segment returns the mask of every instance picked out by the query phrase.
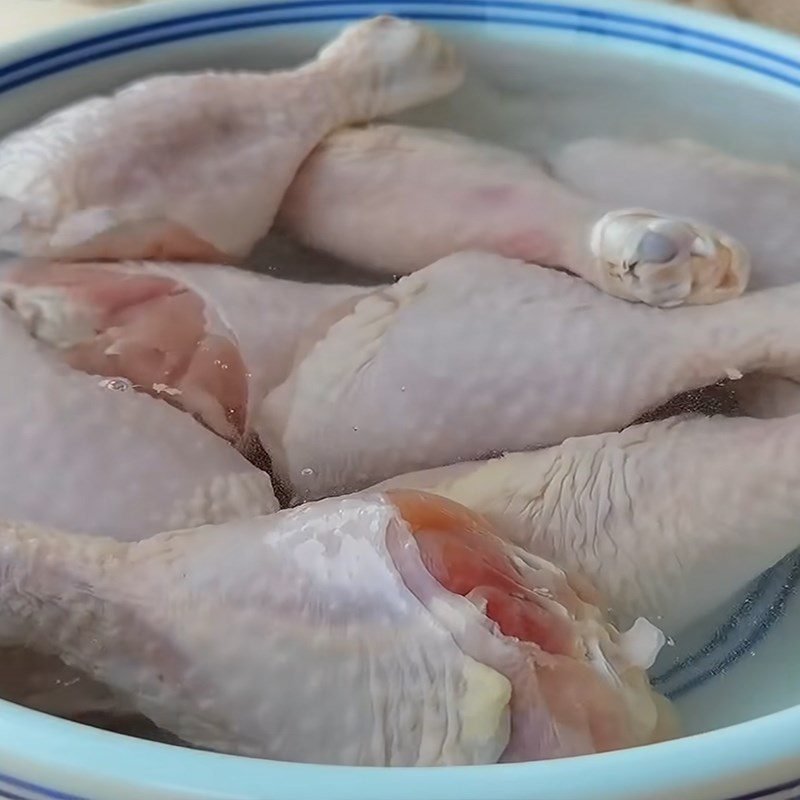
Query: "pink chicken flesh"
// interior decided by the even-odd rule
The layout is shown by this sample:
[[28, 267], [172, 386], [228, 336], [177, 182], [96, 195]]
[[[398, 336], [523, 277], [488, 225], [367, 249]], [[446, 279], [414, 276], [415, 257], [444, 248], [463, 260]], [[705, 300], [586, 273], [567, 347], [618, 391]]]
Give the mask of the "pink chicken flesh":
[[664, 638], [642, 619], [623, 635], [605, 621], [589, 588], [544, 561], [499, 540], [486, 520], [450, 501], [414, 491], [338, 498], [248, 521], [164, 534], [134, 545], [6, 523], [0, 557], [0, 638], [11, 642], [18, 636], [101, 679], [160, 725], [192, 744], [246, 755], [324, 763], [371, 765], [469, 764], [554, 758], [645, 744], [670, 734], [672, 720], [664, 703], [650, 688], [645, 673]]
[[132, 386], [194, 415], [213, 431], [233, 442], [241, 442], [249, 428], [251, 411], [288, 373], [296, 343], [303, 330], [326, 310], [368, 290], [359, 287], [295, 283], [221, 266], [135, 262], [116, 264], [88, 263], [30, 262], [6, 269], [0, 287], [0, 298], [17, 313], [35, 338], [54, 347], [66, 364], [90, 374], [128, 381]]

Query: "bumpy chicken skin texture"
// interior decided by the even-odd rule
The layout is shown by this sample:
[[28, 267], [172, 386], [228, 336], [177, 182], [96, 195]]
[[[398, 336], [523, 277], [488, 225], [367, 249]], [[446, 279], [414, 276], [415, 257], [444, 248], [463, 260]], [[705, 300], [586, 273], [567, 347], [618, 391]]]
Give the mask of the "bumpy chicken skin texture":
[[449, 257], [355, 303], [354, 310], [309, 336], [287, 381], [267, 395], [256, 427], [280, 476], [301, 499], [355, 490], [405, 472], [511, 451], [561, 443], [566, 437], [617, 430], [679, 393], [757, 369], [795, 378], [800, 360], [800, 317], [796, 314], [800, 285], [757, 292], [714, 306], [661, 309], [619, 302], [572, 276], [487, 254], [467, 253]]
[[166, 529], [272, 512], [277, 506], [268, 475], [254, 467], [222, 439], [204, 429], [189, 416], [156, 399], [136, 392], [123, 383], [81, 373], [60, 362], [56, 354], [32, 339], [7, 308], [0, 306], [0, 392], [3, 398], [3, 412], [0, 418], [0, 506], [10, 518], [86, 533], [100, 532], [126, 540], [140, 539]]

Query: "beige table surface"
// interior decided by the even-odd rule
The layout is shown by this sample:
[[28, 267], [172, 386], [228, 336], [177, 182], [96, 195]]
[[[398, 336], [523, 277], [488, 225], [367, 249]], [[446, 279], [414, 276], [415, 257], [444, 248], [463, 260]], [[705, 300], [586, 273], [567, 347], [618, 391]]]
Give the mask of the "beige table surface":
[[[103, 13], [109, 9], [139, 2], [147, 2], [152, 0], [0, 0], [0, 44], [19, 38], [39, 30], [56, 26], [65, 22]], [[800, 0], [641, 0], [641, 2], [667, 2], [730, 14], [782, 28], [800, 34]]]

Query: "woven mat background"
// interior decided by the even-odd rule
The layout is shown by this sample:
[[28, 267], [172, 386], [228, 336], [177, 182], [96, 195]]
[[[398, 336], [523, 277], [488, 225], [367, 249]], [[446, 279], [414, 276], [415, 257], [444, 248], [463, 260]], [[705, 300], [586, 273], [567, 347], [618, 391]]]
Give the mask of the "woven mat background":
[[[102, 12], [111, 8], [147, 2], [152, 0], [0, 0], [0, 43], [45, 27], [52, 27], [63, 22]], [[800, 0], [639, 0], [643, 3], [662, 2], [685, 6], [729, 15], [800, 34]]]
[[800, 34], [800, 0], [666, 0], [674, 4], [689, 6], [708, 11], [713, 11], [732, 15], [744, 19]]
[[[42, 30], [98, 14], [116, 7], [148, 2], [153, 0], [0, 0], [0, 45], [7, 43]], [[765, 25], [779, 28], [800, 35], [800, 0], [639, 0], [643, 3], [661, 2], [684, 6], [735, 16]]]

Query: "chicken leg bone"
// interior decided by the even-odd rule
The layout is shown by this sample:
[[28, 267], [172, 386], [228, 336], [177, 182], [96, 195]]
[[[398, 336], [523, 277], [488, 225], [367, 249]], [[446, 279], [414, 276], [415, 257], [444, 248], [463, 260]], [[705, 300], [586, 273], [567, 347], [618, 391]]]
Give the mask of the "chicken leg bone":
[[385, 16], [354, 24], [345, 30], [310, 63], [292, 71], [265, 73], [205, 73], [147, 78], [112, 95], [85, 100], [56, 113], [0, 142], [0, 249], [32, 256], [77, 260], [157, 258], [219, 262], [239, 261], [268, 232], [283, 196], [301, 162], [324, 136], [337, 127], [391, 113], [434, 99], [455, 89], [464, 75], [453, 48], [431, 31], [415, 23]]
[[389, 274], [407, 274], [445, 256], [464, 250], [483, 250], [544, 265], [565, 268], [607, 292], [622, 298], [658, 306], [720, 302], [742, 293], [748, 281], [749, 255], [734, 239], [707, 226], [643, 210], [615, 210], [587, 200], [549, 177], [540, 164], [525, 156], [448, 132], [387, 125], [344, 130], [331, 134], [304, 163], [282, 203], [277, 223], [286, 233], [311, 246], [357, 264]]
[[420, 765], [485, 763], [587, 753], [650, 742], [666, 734], [664, 704], [650, 689], [645, 674], [664, 637], [642, 619], [629, 633], [619, 634], [557, 568], [499, 540], [486, 522], [456, 504], [432, 496], [403, 492], [332, 500], [239, 523], [164, 534], [134, 545], [13, 524], [0, 527], [0, 640], [10, 642], [21, 636], [108, 684], [159, 725], [194, 745], [252, 756], [353, 765]]

